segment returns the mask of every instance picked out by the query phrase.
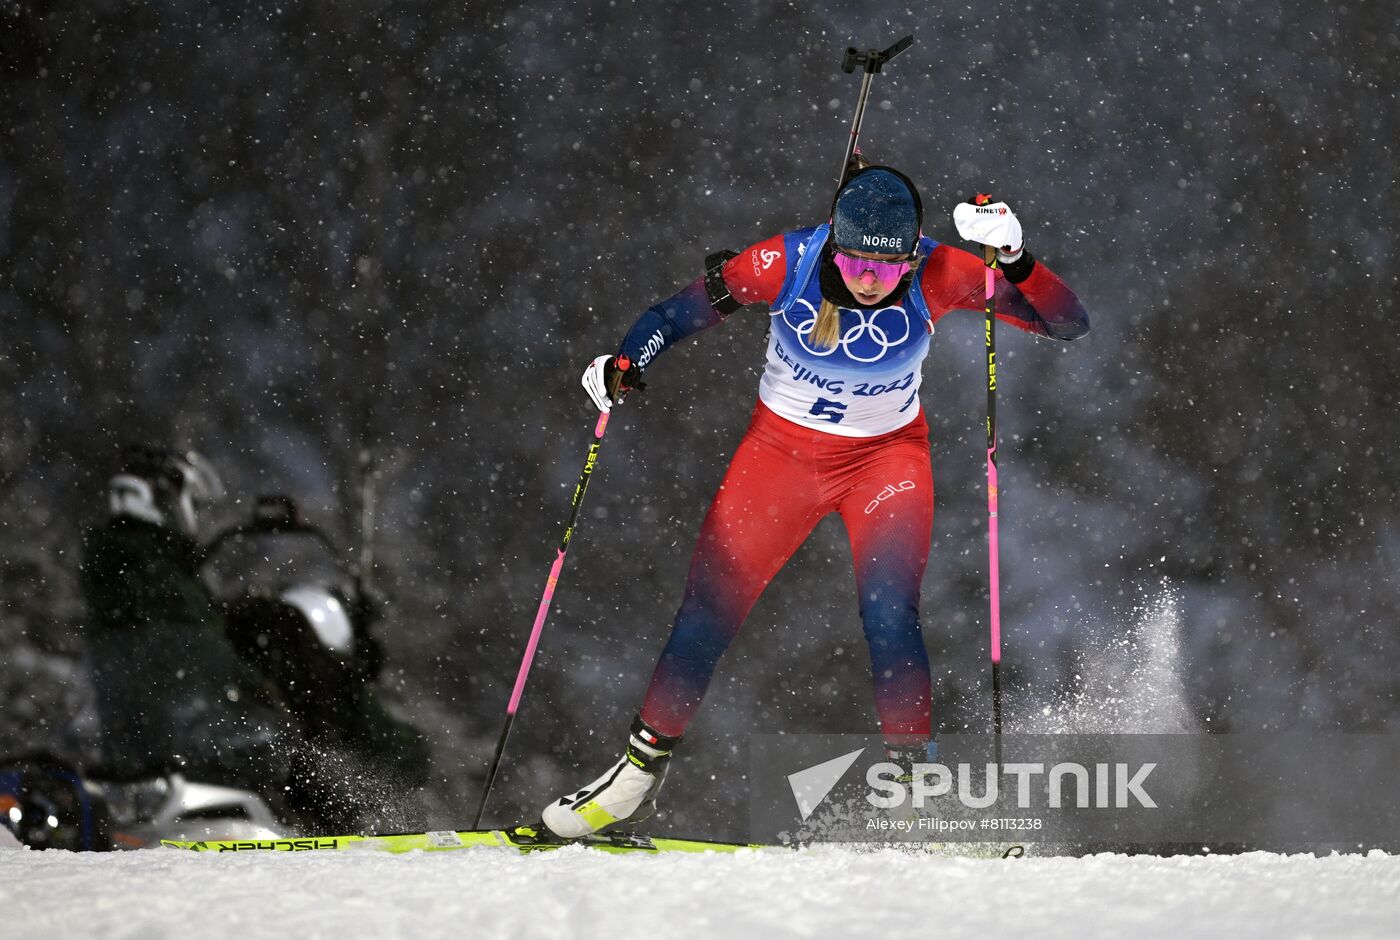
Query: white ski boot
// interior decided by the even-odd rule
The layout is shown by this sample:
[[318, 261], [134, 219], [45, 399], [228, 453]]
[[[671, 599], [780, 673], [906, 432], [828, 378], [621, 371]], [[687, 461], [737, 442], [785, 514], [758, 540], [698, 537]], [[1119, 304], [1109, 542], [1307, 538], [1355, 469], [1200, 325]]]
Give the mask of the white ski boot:
[[636, 822], [650, 817], [656, 810], [655, 798], [662, 785], [673, 749], [680, 738], [663, 735], [650, 727], [638, 717], [633, 721], [626, 754], [600, 777], [581, 790], [565, 796], [545, 807], [542, 813], [542, 822], [556, 835], [563, 838], [578, 838], [586, 836], [623, 821]]

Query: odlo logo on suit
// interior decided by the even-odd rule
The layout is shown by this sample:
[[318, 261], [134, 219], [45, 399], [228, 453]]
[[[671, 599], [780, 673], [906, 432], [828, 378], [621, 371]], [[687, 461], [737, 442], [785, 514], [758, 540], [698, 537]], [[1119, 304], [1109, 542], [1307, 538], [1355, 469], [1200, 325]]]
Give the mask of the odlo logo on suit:
[[916, 484], [912, 481], [907, 480], [897, 484], [887, 484], [865, 508], [864, 513], [868, 515], [872, 513], [879, 507], [880, 503], [900, 492], [914, 489]]

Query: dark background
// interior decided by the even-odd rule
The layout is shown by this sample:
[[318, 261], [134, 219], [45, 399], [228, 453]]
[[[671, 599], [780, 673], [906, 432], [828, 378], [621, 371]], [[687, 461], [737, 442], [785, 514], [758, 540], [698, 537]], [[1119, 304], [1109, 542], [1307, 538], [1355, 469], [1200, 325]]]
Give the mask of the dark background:
[[[945, 7], [755, 2], [694, 5], [618, 3], [0, 4], [0, 744], [86, 748], [93, 731], [75, 573], [80, 528], [101, 518], [107, 460], [128, 440], [196, 446], [217, 464], [231, 492], [209, 525], [240, 519], [257, 492], [290, 492], [344, 544], [357, 539], [356, 453], [368, 447], [381, 462], [376, 579], [394, 603], [383, 627], [395, 697], [435, 742], [435, 824], [467, 824], [595, 418], [577, 377], [649, 304], [699, 274], [706, 254], [824, 219], [859, 82], [838, 68], [845, 46], [881, 47], [912, 31], [917, 44], [876, 80], [862, 140], [868, 156], [904, 168], [923, 188], [928, 235], [952, 242], [951, 205], [987, 188], [1018, 210], [1032, 250], [1074, 286], [1092, 315], [1093, 333], [1071, 345], [1000, 333], [1002, 568], [1008, 707], [1017, 726], [1095, 708], [1121, 730], [1397, 729], [1400, 515], [1396, 508], [1396, 94], [1400, 39], [1389, 3], [993, 3]], [[694, 534], [754, 402], [766, 318], [755, 308], [664, 357], [613, 421], [516, 729], [495, 820], [526, 816], [613, 761], [675, 611]], [[844, 531], [825, 521], [760, 602], [691, 730], [660, 827], [716, 836], [739, 833], [748, 732], [865, 732], [875, 720]], [[923, 609], [943, 731], [987, 727], [982, 319], [975, 312], [942, 321], [923, 374], [939, 496]]]

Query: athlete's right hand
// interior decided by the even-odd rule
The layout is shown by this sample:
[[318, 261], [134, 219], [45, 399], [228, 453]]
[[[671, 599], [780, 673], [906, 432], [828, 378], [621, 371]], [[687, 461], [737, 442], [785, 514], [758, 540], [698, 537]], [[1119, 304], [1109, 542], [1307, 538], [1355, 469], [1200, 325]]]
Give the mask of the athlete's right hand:
[[582, 377], [582, 385], [601, 412], [610, 412], [612, 405], [628, 392], [646, 388], [640, 380], [642, 370], [624, 357], [620, 358], [606, 355], [597, 357], [591, 362]]

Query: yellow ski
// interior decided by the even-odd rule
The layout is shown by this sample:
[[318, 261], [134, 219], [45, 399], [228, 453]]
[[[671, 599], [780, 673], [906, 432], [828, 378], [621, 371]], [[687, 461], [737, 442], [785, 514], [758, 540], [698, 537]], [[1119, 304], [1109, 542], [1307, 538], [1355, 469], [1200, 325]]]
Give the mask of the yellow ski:
[[762, 846], [701, 840], [656, 838], [620, 833], [601, 833], [578, 839], [559, 839], [541, 826], [517, 826], [510, 829], [424, 832], [407, 834], [365, 836], [354, 835], [244, 840], [162, 841], [162, 846], [202, 852], [288, 852], [361, 850], [397, 853], [416, 851], [442, 851], [476, 847], [513, 848], [521, 852], [545, 851], [575, 845], [612, 853], [647, 852], [729, 852]]

